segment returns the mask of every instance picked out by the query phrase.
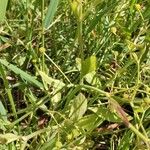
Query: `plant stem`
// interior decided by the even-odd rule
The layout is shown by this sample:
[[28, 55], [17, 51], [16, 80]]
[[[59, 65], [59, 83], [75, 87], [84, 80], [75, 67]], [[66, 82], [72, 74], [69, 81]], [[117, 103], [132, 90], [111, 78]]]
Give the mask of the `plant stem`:
[[[42, 47], [45, 48], [45, 44], [44, 40], [45, 42], [44, 28], [44, 0], [42, 0], [41, 7], [41, 14], [42, 26], [42, 30], [41, 37], [42, 43]], [[43, 72], [44, 70], [45, 66], [44, 68], [45, 64], [45, 60], [44, 53], [42, 53], [42, 68]]]
[[78, 5], [79, 9], [78, 20], [77, 24], [78, 38], [79, 50], [79, 54], [81, 58], [81, 68], [80, 81], [81, 85], [83, 82], [82, 75], [83, 65], [84, 57], [83, 42], [83, 36], [82, 38], [83, 30], [83, 18], [82, 14], [83, 16], [82, 11], [82, 3], [79, 3], [79, 7]]
[[9, 86], [8, 79], [7, 81], [6, 76], [3, 68], [0, 64], [0, 72], [3, 78], [5, 89], [6, 92], [8, 96], [9, 102], [10, 102], [12, 111], [15, 118], [16, 119], [17, 119], [17, 115], [15, 105], [11, 91], [10, 87]]

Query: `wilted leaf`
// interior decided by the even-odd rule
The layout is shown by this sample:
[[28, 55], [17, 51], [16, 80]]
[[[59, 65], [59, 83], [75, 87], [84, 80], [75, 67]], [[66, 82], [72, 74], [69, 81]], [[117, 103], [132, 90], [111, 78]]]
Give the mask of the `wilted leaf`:
[[129, 120], [125, 112], [119, 104], [118, 102], [111, 98], [110, 102], [110, 106], [111, 108], [122, 121], [128, 126], [129, 124]]

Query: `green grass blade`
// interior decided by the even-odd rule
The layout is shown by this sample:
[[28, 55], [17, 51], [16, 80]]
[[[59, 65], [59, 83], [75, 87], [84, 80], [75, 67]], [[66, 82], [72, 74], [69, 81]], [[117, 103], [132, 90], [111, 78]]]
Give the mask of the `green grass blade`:
[[28, 82], [33, 84], [42, 89], [43, 89], [43, 84], [36, 80], [34, 77], [23, 71], [17, 67], [15, 65], [11, 64], [5, 60], [1, 59], [0, 58], [0, 63], [12, 71], [16, 74], [20, 76], [20, 77]]
[[7, 4], [8, 2], [8, 0], [1, 0], [0, 3], [0, 21], [3, 21], [5, 16]]
[[47, 13], [45, 19], [44, 23], [44, 27], [47, 29], [50, 25], [52, 21], [57, 10], [57, 7], [59, 3], [59, 0], [51, 0], [50, 4], [49, 5]]

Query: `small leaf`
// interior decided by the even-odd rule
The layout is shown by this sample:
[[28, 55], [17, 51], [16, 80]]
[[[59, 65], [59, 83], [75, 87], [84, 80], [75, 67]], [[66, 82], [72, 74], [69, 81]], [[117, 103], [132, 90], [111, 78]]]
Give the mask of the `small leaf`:
[[59, 91], [58, 93], [54, 95], [51, 99], [52, 102], [55, 106], [61, 99], [61, 93]]
[[51, 138], [47, 138], [49, 139], [45, 142], [43, 142], [42, 146], [39, 148], [42, 150], [54, 150], [56, 147], [55, 148], [57, 140], [57, 136], [56, 133], [54, 133], [49, 137]]
[[131, 52], [131, 55], [136, 62], [140, 61], [139, 60], [137, 54], [133, 52], [132, 54]]
[[54, 88], [54, 90], [53, 94], [55, 94], [65, 86], [65, 85], [62, 81], [55, 79], [52, 78], [45, 74], [44, 72], [40, 71], [39, 72], [39, 73], [44, 81], [48, 84], [53, 88]]
[[76, 58], [76, 66], [79, 71], [81, 71], [81, 58]]
[[2, 119], [6, 121], [7, 121], [7, 114], [6, 110], [3, 105], [1, 101], [0, 102], [0, 114]]
[[82, 77], [89, 73], [93, 71], [96, 71], [96, 55], [95, 57], [94, 55], [86, 59], [82, 62], [82, 67], [81, 71]]
[[[91, 20], [87, 30], [87, 34], [91, 32], [91, 31], [95, 29], [96, 25], [101, 21], [101, 18], [110, 12], [116, 7], [117, 1], [116, 2], [112, 1], [108, 1], [107, 5], [106, 6], [105, 1], [99, 1], [99, 0], [96, 2], [100, 3], [98, 2], [102, 2], [99, 8], [99, 10], [92, 20]], [[91, 11], [91, 10], [92, 9], [88, 10]], [[86, 16], [88, 16], [87, 14]], [[102, 10], [104, 11], [101, 11]]]
[[87, 82], [89, 82], [87, 83], [95, 86], [98, 85], [100, 88], [101, 84], [101, 83], [99, 79], [96, 75], [96, 73], [97, 72], [93, 71], [89, 73], [84, 76], [84, 77], [86, 81]]
[[92, 111], [96, 114], [98, 114], [96, 115], [104, 120], [106, 120], [112, 122], [121, 122], [121, 120], [116, 114], [111, 112], [109, 109], [104, 107], [105, 106], [99, 106], [101, 107], [96, 108], [98, 107], [92, 108], [89, 109]]
[[87, 100], [83, 94], [81, 92], [78, 96], [77, 95], [75, 99], [73, 99], [73, 100], [70, 112], [70, 115], [69, 115], [71, 119], [75, 120], [74, 121], [79, 119], [82, 118], [82, 117], [85, 113], [87, 109]]

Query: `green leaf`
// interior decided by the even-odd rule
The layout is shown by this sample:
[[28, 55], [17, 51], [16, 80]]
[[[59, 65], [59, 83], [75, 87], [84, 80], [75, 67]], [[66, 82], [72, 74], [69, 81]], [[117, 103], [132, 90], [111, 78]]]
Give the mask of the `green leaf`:
[[52, 78], [45, 74], [44, 72], [40, 71], [39, 72], [39, 73], [41, 76], [43, 80], [44, 81], [48, 84], [53, 88], [54, 88], [54, 90], [53, 94], [57, 93], [58, 91], [62, 89], [65, 85], [62, 81], [55, 79]]
[[6, 7], [7, 7], [8, 0], [0, 0], [0, 22], [4, 20], [6, 11]]
[[85, 117], [81, 118], [77, 124], [79, 127], [80, 128], [82, 128], [89, 132], [95, 129], [96, 128], [104, 121], [103, 118], [99, 118], [96, 114], [90, 114], [92, 115], [83, 116]]
[[87, 74], [93, 71], [96, 71], [96, 55], [95, 57], [94, 55], [86, 59], [82, 62], [82, 67], [81, 72], [83, 78], [86, 74]]
[[74, 121], [79, 119], [82, 118], [82, 117], [85, 113], [87, 109], [87, 100], [83, 94], [81, 92], [75, 99], [74, 98], [71, 106], [70, 115], [69, 115], [72, 120], [74, 120]]
[[88, 81], [88, 84], [96, 86], [97, 84], [99, 88], [101, 85], [101, 83], [99, 79], [96, 75], [96, 73], [97, 72], [93, 71], [89, 73], [84, 76], [84, 78], [86, 81], [87, 83]]
[[61, 93], [59, 91], [58, 93], [54, 95], [51, 99], [52, 102], [55, 106], [61, 99]]
[[107, 108], [103, 107], [105, 106], [100, 106], [98, 107], [90, 108], [90, 110], [94, 112], [96, 115], [104, 120], [106, 120], [112, 122], [121, 122], [121, 120], [116, 114], [112, 112]]
[[32, 76], [22, 70], [15, 66], [16, 65], [11, 64], [5, 60], [4, 59], [0, 59], [0, 63], [2, 64], [6, 67], [12, 71], [16, 74], [20, 76], [20, 77], [28, 82], [33, 84], [42, 89], [43, 89], [43, 87], [42, 83], [41, 83]]
[[[51, 99], [52, 104], [55, 105], [61, 100], [61, 92], [59, 92], [65, 85], [62, 81], [55, 79], [52, 78], [45, 74], [44, 72], [40, 71], [39, 72], [40, 76], [41, 74], [42, 79], [46, 84], [50, 85], [50, 87], [52, 90], [51, 95], [52, 93], [53, 97]], [[47, 86], [44, 87], [47, 88]]]
[[0, 114], [2, 119], [6, 121], [7, 121], [7, 114], [6, 110], [3, 105], [1, 101], [0, 102]]
[[50, 25], [52, 21], [57, 10], [57, 7], [59, 3], [59, 0], [51, 0], [49, 5], [47, 13], [45, 19], [44, 23], [44, 27], [47, 29]]

